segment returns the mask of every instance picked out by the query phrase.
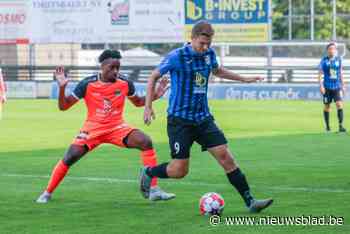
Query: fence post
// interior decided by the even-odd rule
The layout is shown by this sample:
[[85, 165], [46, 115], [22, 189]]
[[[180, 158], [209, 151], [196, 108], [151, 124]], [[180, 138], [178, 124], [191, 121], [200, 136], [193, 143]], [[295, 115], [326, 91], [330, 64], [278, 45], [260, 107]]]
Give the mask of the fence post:
[[[267, 47], [268, 52], [267, 63], [268, 67], [267, 76], [267, 81], [270, 83], [272, 80], [272, 72], [271, 68], [272, 64], [273, 48], [271, 43], [269, 43]], [[268, 21], [268, 41], [271, 42], [272, 42], [273, 38], [273, 30], [272, 13], [272, 0], [269, 0], [269, 4]]]
[[34, 80], [34, 73], [33, 69], [35, 65], [35, 45], [31, 43], [29, 45], [29, 78], [30, 80]]

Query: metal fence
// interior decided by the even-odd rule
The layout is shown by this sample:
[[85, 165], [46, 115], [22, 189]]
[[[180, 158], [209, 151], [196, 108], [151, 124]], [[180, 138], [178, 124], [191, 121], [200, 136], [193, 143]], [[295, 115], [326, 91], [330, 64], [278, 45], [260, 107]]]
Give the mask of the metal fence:
[[[317, 82], [317, 77], [318, 71], [314, 66], [310, 67], [300, 66], [270, 66], [272, 67], [264, 66], [226, 66], [227, 69], [239, 74], [249, 76], [260, 76], [265, 78], [265, 82], [270, 83], [313, 83]], [[54, 74], [55, 66], [2, 66], [3, 75], [7, 81], [50, 81], [54, 80]], [[125, 75], [130, 79], [136, 82], [145, 83], [154, 67], [155, 66], [123, 66], [120, 72]], [[73, 80], [79, 80], [96, 73], [100, 70], [98, 66], [65, 66], [68, 77]], [[350, 66], [346, 66], [344, 69], [344, 76], [346, 81], [350, 82]], [[221, 83], [234, 82], [221, 79], [214, 76], [211, 82]]]

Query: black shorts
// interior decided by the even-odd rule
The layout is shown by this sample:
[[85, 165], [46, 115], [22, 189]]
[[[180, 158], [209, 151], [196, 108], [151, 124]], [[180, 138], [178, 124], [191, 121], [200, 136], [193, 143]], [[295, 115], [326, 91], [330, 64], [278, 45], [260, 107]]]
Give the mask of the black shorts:
[[326, 88], [325, 93], [323, 96], [323, 103], [325, 104], [329, 104], [333, 102], [333, 101], [335, 102], [342, 101], [342, 91], [339, 89], [334, 90], [328, 89], [327, 90]]
[[201, 145], [202, 151], [206, 151], [209, 148], [221, 145], [227, 144], [227, 141], [222, 131], [216, 125], [213, 118], [211, 117], [199, 123], [190, 122], [180, 118], [168, 116], [168, 120], [167, 129], [172, 158], [177, 159], [185, 159], [189, 158], [190, 154], [190, 150], [194, 141]]

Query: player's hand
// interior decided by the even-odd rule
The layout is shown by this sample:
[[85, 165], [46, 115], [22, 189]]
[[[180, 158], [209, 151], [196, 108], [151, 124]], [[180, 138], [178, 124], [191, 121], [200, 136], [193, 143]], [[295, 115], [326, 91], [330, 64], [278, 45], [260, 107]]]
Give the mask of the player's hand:
[[62, 87], [66, 86], [69, 81], [69, 80], [65, 75], [64, 67], [62, 66], [60, 66], [56, 68], [54, 75], [57, 81], [59, 86]]
[[169, 85], [169, 78], [167, 77], [165, 77], [160, 80], [155, 93], [155, 98], [158, 99], [164, 95], [167, 90], [168, 90], [170, 86]]
[[245, 83], [251, 83], [260, 82], [264, 80], [264, 78], [262, 77], [256, 76], [258, 77], [253, 77], [245, 79]]
[[341, 91], [342, 89], [343, 94], [345, 94], [346, 90], [346, 86], [344, 85], [343, 84]]
[[325, 93], [326, 92], [324, 87], [322, 86], [320, 86], [320, 91], [323, 96]]
[[150, 125], [153, 119], [154, 120], [155, 118], [155, 114], [152, 108], [146, 107], [145, 106], [144, 115], [144, 122], [146, 125]]

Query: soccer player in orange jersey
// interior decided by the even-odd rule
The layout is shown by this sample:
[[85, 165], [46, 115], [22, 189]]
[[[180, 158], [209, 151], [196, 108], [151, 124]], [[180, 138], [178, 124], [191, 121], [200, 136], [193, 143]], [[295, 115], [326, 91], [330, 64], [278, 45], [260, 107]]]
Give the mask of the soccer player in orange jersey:
[[[83, 98], [88, 109], [87, 118], [79, 134], [74, 140], [63, 159], [59, 161], [53, 170], [50, 180], [46, 189], [37, 200], [38, 203], [47, 203], [51, 198], [54, 191], [67, 173], [70, 167], [87, 153], [101, 144], [106, 143], [112, 144], [120, 147], [135, 148], [141, 150], [141, 157], [145, 166], [156, 166], [157, 162], [156, 157], [156, 153], [153, 147], [150, 137], [145, 134], [140, 130], [128, 125], [123, 118], [125, 99], [128, 98], [135, 106], [140, 107], [144, 106], [145, 102], [145, 97], [141, 97], [136, 94], [134, 84], [119, 73], [121, 56], [119, 51], [105, 50], [99, 57], [99, 61], [101, 65], [100, 73], [86, 78], [80, 82], [69, 96], [65, 96], [65, 90], [68, 80], [65, 75], [63, 67], [57, 67], [55, 74], [59, 87], [59, 96], [58, 103], [59, 109], [63, 111], [68, 109]], [[158, 200], [168, 200], [174, 198], [175, 194], [166, 193], [157, 186], [156, 177], [152, 182], [152, 188], [149, 193], [143, 193], [144, 197], [153, 201]], [[164, 79], [159, 84], [153, 100], [160, 98], [166, 92], [168, 84], [168, 80]]]

